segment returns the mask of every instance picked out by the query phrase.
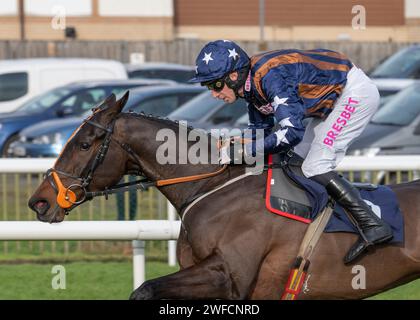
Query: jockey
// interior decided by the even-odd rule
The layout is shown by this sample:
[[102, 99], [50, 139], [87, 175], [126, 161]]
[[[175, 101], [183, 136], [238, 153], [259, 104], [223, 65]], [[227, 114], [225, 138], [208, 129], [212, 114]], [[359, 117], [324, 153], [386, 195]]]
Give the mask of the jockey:
[[[233, 104], [239, 97], [248, 101], [249, 129], [264, 129], [264, 140], [260, 143], [248, 143], [245, 148], [245, 154], [272, 153], [291, 148], [305, 159], [302, 166], [303, 174], [324, 186], [330, 196], [352, 216], [362, 234], [343, 259], [346, 264], [355, 259], [371, 245], [384, 243], [392, 239], [393, 235], [390, 226], [377, 217], [370, 207], [361, 197], [358, 190], [333, 170], [343, 158], [350, 143], [361, 134], [379, 105], [379, 93], [372, 81], [343, 54], [325, 49], [307, 50], [277, 50], [258, 54], [250, 58], [236, 43], [226, 40], [218, 40], [205, 45], [198, 55], [196, 61], [196, 76], [189, 82], [200, 83], [209, 89], [214, 97]], [[302, 121], [307, 117], [309, 121], [305, 127]]]

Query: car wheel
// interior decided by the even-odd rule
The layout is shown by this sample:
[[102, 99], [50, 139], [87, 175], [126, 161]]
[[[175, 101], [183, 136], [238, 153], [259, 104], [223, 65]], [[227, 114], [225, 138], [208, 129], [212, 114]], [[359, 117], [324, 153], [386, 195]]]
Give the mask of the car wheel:
[[18, 140], [18, 135], [16, 134], [14, 135], [12, 135], [5, 143], [2, 150], [1, 155], [3, 157], [11, 157], [11, 156], [8, 151], [9, 148], [12, 143]]

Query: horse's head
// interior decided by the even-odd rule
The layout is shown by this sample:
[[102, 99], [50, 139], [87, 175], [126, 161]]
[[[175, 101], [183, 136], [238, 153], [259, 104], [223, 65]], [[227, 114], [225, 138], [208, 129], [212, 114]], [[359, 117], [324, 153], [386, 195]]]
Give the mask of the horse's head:
[[66, 144], [52, 169], [48, 170], [44, 180], [29, 200], [28, 204], [31, 209], [35, 211], [39, 220], [46, 222], [62, 222], [67, 212], [86, 200], [86, 192], [103, 190], [107, 187], [115, 185], [121, 178], [125, 172], [128, 155], [127, 152], [121, 152], [121, 147], [118, 143], [115, 123], [128, 98], [128, 92], [118, 101], [113, 93], [99, 107], [95, 108], [92, 115], [83, 121], [82, 125], [75, 131]]

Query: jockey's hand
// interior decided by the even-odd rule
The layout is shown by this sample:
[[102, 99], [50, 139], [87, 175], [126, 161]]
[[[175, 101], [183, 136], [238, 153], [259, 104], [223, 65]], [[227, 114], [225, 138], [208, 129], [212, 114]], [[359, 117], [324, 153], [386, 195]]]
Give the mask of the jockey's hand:
[[240, 138], [232, 137], [233, 138], [226, 139], [221, 142], [221, 146], [219, 150], [219, 164], [223, 165], [226, 164], [232, 165], [235, 164], [240, 164], [244, 163], [244, 146]]

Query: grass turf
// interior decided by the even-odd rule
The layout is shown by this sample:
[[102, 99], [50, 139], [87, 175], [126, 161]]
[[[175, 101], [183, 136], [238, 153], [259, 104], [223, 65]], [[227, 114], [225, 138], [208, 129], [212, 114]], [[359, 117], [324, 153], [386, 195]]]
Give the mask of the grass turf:
[[[66, 289], [52, 289], [52, 280], [56, 274], [51, 272], [55, 264], [36, 264], [32, 263], [16, 264], [0, 264], [0, 299], [26, 299], [30, 300], [37, 299], [73, 299], [77, 300], [92, 299], [127, 299], [132, 290], [132, 261], [108, 262], [93, 262], [72, 262], [61, 264], [65, 267], [66, 283]], [[371, 298], [372, 299], [394, 299], [407, 300], [420, 299], [420, 279]], [[178, 270], [178, 267], [170, 267], [164, 262], [146, 262], [146, 278], [149, 279], [158, 277]]]
[[[133, 282], [132, 275], [132, 261], [126, 261], [122, 262], [77, 262], [61, 264], [65, 267], [66, 289], [52, 289], [53, 278], [58, 274], [52, 272], [54, 264], [4, 264], [0, 265], [0, 299], [75, 299], [127, 299], [132, 291]], [[146, 265], [146, 279], [155, 278], [178, 270], [178, 267], [169, 267], [167, 264], [159, 262], [148, 262]]]

